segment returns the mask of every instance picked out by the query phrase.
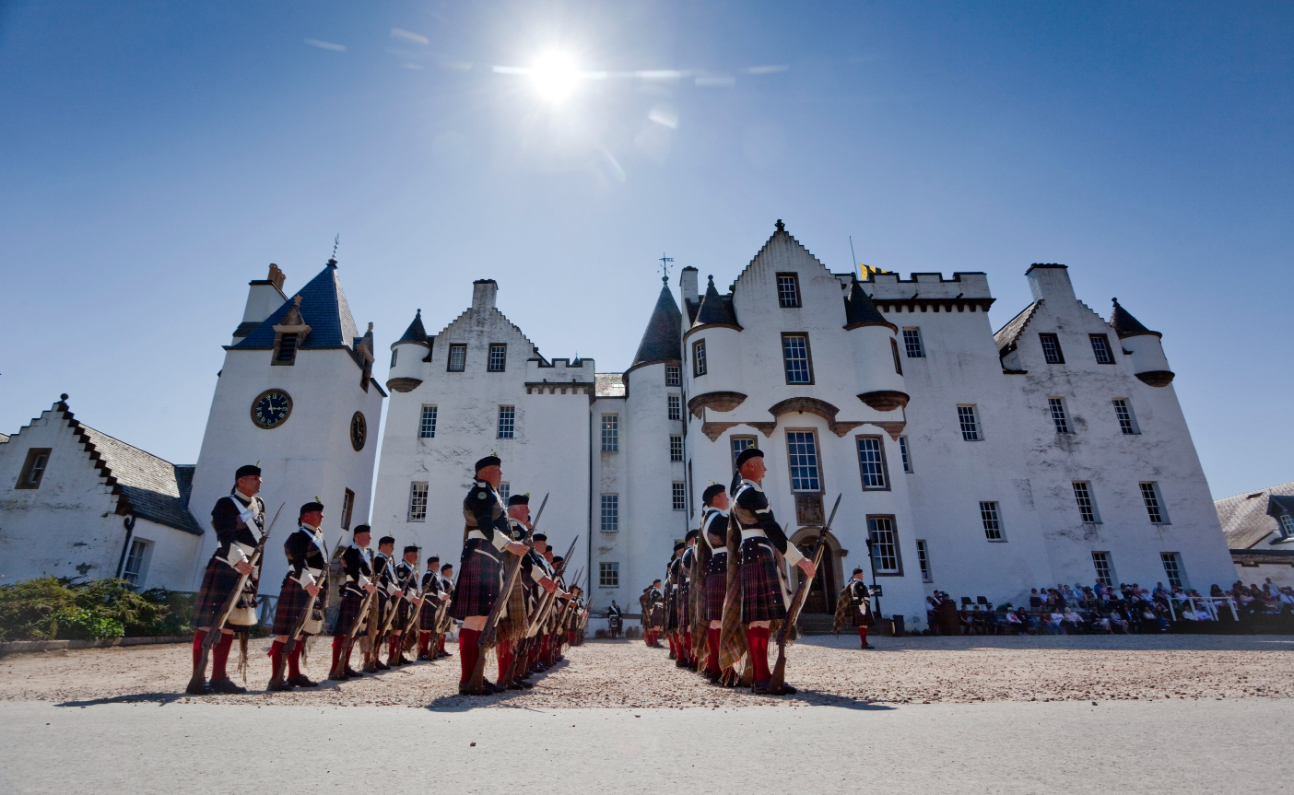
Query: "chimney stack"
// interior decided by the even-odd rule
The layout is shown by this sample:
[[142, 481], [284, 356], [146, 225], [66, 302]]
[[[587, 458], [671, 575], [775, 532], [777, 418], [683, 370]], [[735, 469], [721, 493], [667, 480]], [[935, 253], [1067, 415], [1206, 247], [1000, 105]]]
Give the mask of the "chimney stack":
[[1026, 272], [1034, 300], [1050, 299], [1055, 304], [1078, 301], [1067, 272], [1067, 266], [1060, 264], [1048, 264], [1034, 263]]
[[682, 269], [680, 273], [680, 285], [682, 297], [685, 302], [689, 302], [696, 303], [698, 299], [698, 270], [694, 267], [689, 266]]
[[498, 286], [496, 281], [491, 279], [474, 280], [473, 289], [472, 310], [477, 311], [483, 311], [495, 308]]

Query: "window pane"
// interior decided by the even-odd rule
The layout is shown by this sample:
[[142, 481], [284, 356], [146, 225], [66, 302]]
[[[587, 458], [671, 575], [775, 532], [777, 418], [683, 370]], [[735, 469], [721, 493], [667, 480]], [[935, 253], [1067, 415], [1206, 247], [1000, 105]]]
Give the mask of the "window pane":
[[808, 345], [806, 336], [798, 335], [788, 335], [783, 337], [784, 356], [787, 384], [804, 384], [811, 383], [811, 375], [808, 358]]
[[491, 344], [489, 350], [488, 371], [495, 372], [500, 372], [505, 370], [506, 360], [506, 344]]
[[1151, 522], [1155, 524], [1167, 524], [1166, 512], [1164, 511], [1157, 484], [1153, 482], [1144, 482], [1139, 484], [1142, 496]]
[[1104, 335], [1091, 335], [1090, 337], [1093, 350], [1097, 363], [1104, 364], [1113, 364], [1114, 360], [1107, 337]]
[[666, 386], [679, 386], [681, 381], [680, 367], [676, 365], [666, 365], [665, 369], [666, 381]]
[[912, 473], [912, 468], [907, 437], [902, 435], [899, 439], [899, 445], [901, 454], [903, 469], [904, 473]]
[[993, 541], [1003, 540], [1000, 516], [997, 502], [986, 502], [982, 501], [979, 503], [983, 527], [988, 540]]
[[1294, 516], [1287, 514], [1283, 514], [1280, 518], [1280, 524], [1282, 535], [1286, 537], [1294, 537]]
[[498, 438], [514, 438], [515, 426], [515, 406], [500, 406], [498, 416]]
[[602, 587], [612, 588], [619, 587], [619, 576], [618, 562], [599, 562], [599, 586]]
[[794, 274], [783, 274], [777, 276], [777, 281], [779, 301], [779, 305], [784, 308], [795, 308], [800, 306], [800, 299], [798, 287], [798, 277]]
[[1171, 587], [1185, 587], [1181, 571], [1180, 558], [1178, 553], [1169, 552], [1161, 553], [1161, 558], [1167, 579]]
[[448, 366], [448, 371], [460, 372], [465, 370], [466, 345], [460, 344], [454, 344], [450, 346]]
[[1057, 335], [1053, 334], [1041, 334], [1040, 338], [1046, 362], [1052, 364], [1059, 364], [1063, 363], [1063, 357]]
[[858, 452], [862, 477], [862, 481], [864, 489], [885, 489], [888, 485], [883, 462], [882, 444], [880, 437], [859, 437], [857, 441]]
[[787, 439], [792, 485], [793, 491], [805, 491], [816, 492], [821, 490], [815, 435], [811, 432], [787, 432]]
[[672, 483], [672, 504], [673, 510], [686, 510], [686, 491], [684, 482], [677, 481]]
[[969, 441], [976, 441], [980, 439], [975, 409], [975, 406], [957, 406], [960, 427], [964, 440]]
[[924, 358], [924, 352], [919, 328], [903, 328], [903, 334], [904, 344], [907, 357], [912, 358]]
[[419, 438], [434, 438], [435, 436], [438, 410], [438, 406], [423, 406], [420, 420], [419, 433]]
[[618, 452], [618, 415], [614, 414], [602, 414], [601, 437], [601, 448], [603, 452]]
[[916, 540], [919, 565], [923, 581], [928, 583], [932, 582], [932, 578], [927, 548], [927, 542], [924, 540]]
[[148, 543], [140, 539], [133, 539], [123, 571], [123, 579], [133, 585], [138, 586], [141, 579], [140, 575], [145, 551]]
[[671, 462], [683, 462], [683, 437], [680, 435], [670, 435], [670, 458]]
[[1101, 583], [1108, 586], [1114, 586], [1112, 565], [1109, 552], [1099, 552], [1093, 551], [1092, 557], [1096, 573], [1096, 579]]
[[618, 532], [618, 495], [610, 494], [603, 494], [601, 498], [600, 528], [602, 532]]
[[428, 483], [411, 483], [410, 499], [408, 521], [425, 521], [426, 515], [428, 495]]
[[505, 505], [510, 497], [510, 482], [500, 482], [498, 491]]
[[1094, 503], [1089, 483], [1085, 482], [1073, 482], [1073, 489], [1077, 505], [1079, 509], [1082, 522], [1087, 523], [1097, 523], [1098, 521]]
[[280, 348], [278, 358], [279, 361], [290, 361], [294, 359], [298, 338], [296, 332], [282, 335], [280, 343]]
[[700, 339], [693, 346], [693, 354], [694, 376], [701, 376], [707, 374], [707, 365], [705, 341]]
[[667, 395], [668, 407], [668, 420], [681, 420], [681, 397], [677, 395]]
[[868, 517], [869, 538], [872, 542], [871, 551], [876, 574], [899, 574], [901, 571], [898, 542], [893, 520], [888, 517]]
[[1137, 435], [1139, 431], [1136, 426], [1129, 402], [1125, 399], [1113, 399], [1113, 404], [1122, 434], [1127, 435]]
[[1053, 421], [1056, 432], [1064, 434], [1071, 433], [1063, 400], [1059, 398], [1049, 398], [1048, 400], [1050, 415]]

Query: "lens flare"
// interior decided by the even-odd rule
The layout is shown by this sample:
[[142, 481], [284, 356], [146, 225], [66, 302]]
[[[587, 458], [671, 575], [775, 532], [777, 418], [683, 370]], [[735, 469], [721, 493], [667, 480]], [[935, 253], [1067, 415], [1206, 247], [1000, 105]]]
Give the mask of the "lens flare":
[[580, 76], [572, 59], [563, 53], [553, 52], [541, 57], [530, 70], [530, 78], [539, 94], [549, 101], [558, 102], [568, 97], [573, 90]]

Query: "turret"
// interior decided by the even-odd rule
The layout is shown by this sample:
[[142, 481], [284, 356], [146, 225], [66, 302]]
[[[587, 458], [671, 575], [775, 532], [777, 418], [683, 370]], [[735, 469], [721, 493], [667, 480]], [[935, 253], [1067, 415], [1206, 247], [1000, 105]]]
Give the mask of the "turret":
[[1160, 333], [1148, 329], [1122, 307], [1115, 297], [1109, 325], [1114, 329], [1124, 350], [1130, 353], [1135, 374], [1138, 379], [1153, 387], [1164, 387], [1171, 383], [1175, 375], [1170, 369], [1163, 350]]
[[652, 364], [678, 365], [681, 358], [679, 336], [679, 330], [681, 326], [681, 313], [666, 282], [662, 287], [660, 294], [629, 371], [625, 373], [626, 384], [632, 386], [629, 379], [633, 372]]
[[745, 399], [743, 376], [740, 335], [742, 331], [734, 310], [731, 296], [720, 295], [710, 275], [693, 323], [684, 336], [684, 344], [688, 363], [687, 374], [691, 388], [689, 406], [698, 411], [703, 406], [713, 411], [729, 412]]
[[905, 390], [898, 344], [896, 337], [897, 327], [885, 319], [855, 277], [845, 299], [846, 323], [844, 327], [849, 333], [854, 360], [854, 368], [863, 391], [857, 396], [864, 404], [878, 411], [886, 412], [907, 406], [909, 396]]
[[232, 344], [236, 344], [257, 327], [287, 300], [287, 296], [281, 291], [286, 277], [276, 264], [270, 263], [267, 279], [250, 281], [247, 301], [242, 321], [233, 334]]
[[422, 372], [424, 364], [430, 356], [433, 342], [427, 335], [418, 309], [415, 317], [403, 335], [391, 345], [392, 355], [389, 377], [386, 383], [388, 389], [398, 392], [410, 392], [422, 383]]

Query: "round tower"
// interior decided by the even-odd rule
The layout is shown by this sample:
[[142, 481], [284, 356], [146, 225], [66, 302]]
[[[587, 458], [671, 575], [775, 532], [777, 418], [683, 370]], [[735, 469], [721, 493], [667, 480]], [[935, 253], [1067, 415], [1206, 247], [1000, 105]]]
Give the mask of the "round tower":
[[743, 328], [738, 324], [731, 302], [731, 296], [720, 296], [710, 275], [707, 288], [700, 302], [694, 321], [684, 336], [689, 392], [693, 397], [689, 402], [695, 408], [703, 405], [712, 411], [723, 412], [731, 411], [744, 400], [742, 370], [734, 364], [742, 361], [740, 337]]
[[1149, 330], [1124, 309], [1115, 298], [1110, 322], [1124, 350], [1130, 353], [1134, 372], [1137, 378], [1152, 387], [1164, 387], [1171, 383], [1175, 375], [1170, 369], [1163, 351], [1160, 332]]
[[414, 319], [402, 337], [391, 345], [392, 357], [389, 376], [385, 386], [392, 391], [404, 393], [412, 391], [421, 384], [424, 364], [430, 353], [433, 344], [425, 332], [419, 308]]
[[856, 372], [863, 390], [858, 396], [863, 403], [878, 411], [886, 412], [905, 407], [910, 399], [904, 385], [896, 326], [886, 320], [855, 278], [845, 299], [846, 323], [844, 327], [849, 333]]

